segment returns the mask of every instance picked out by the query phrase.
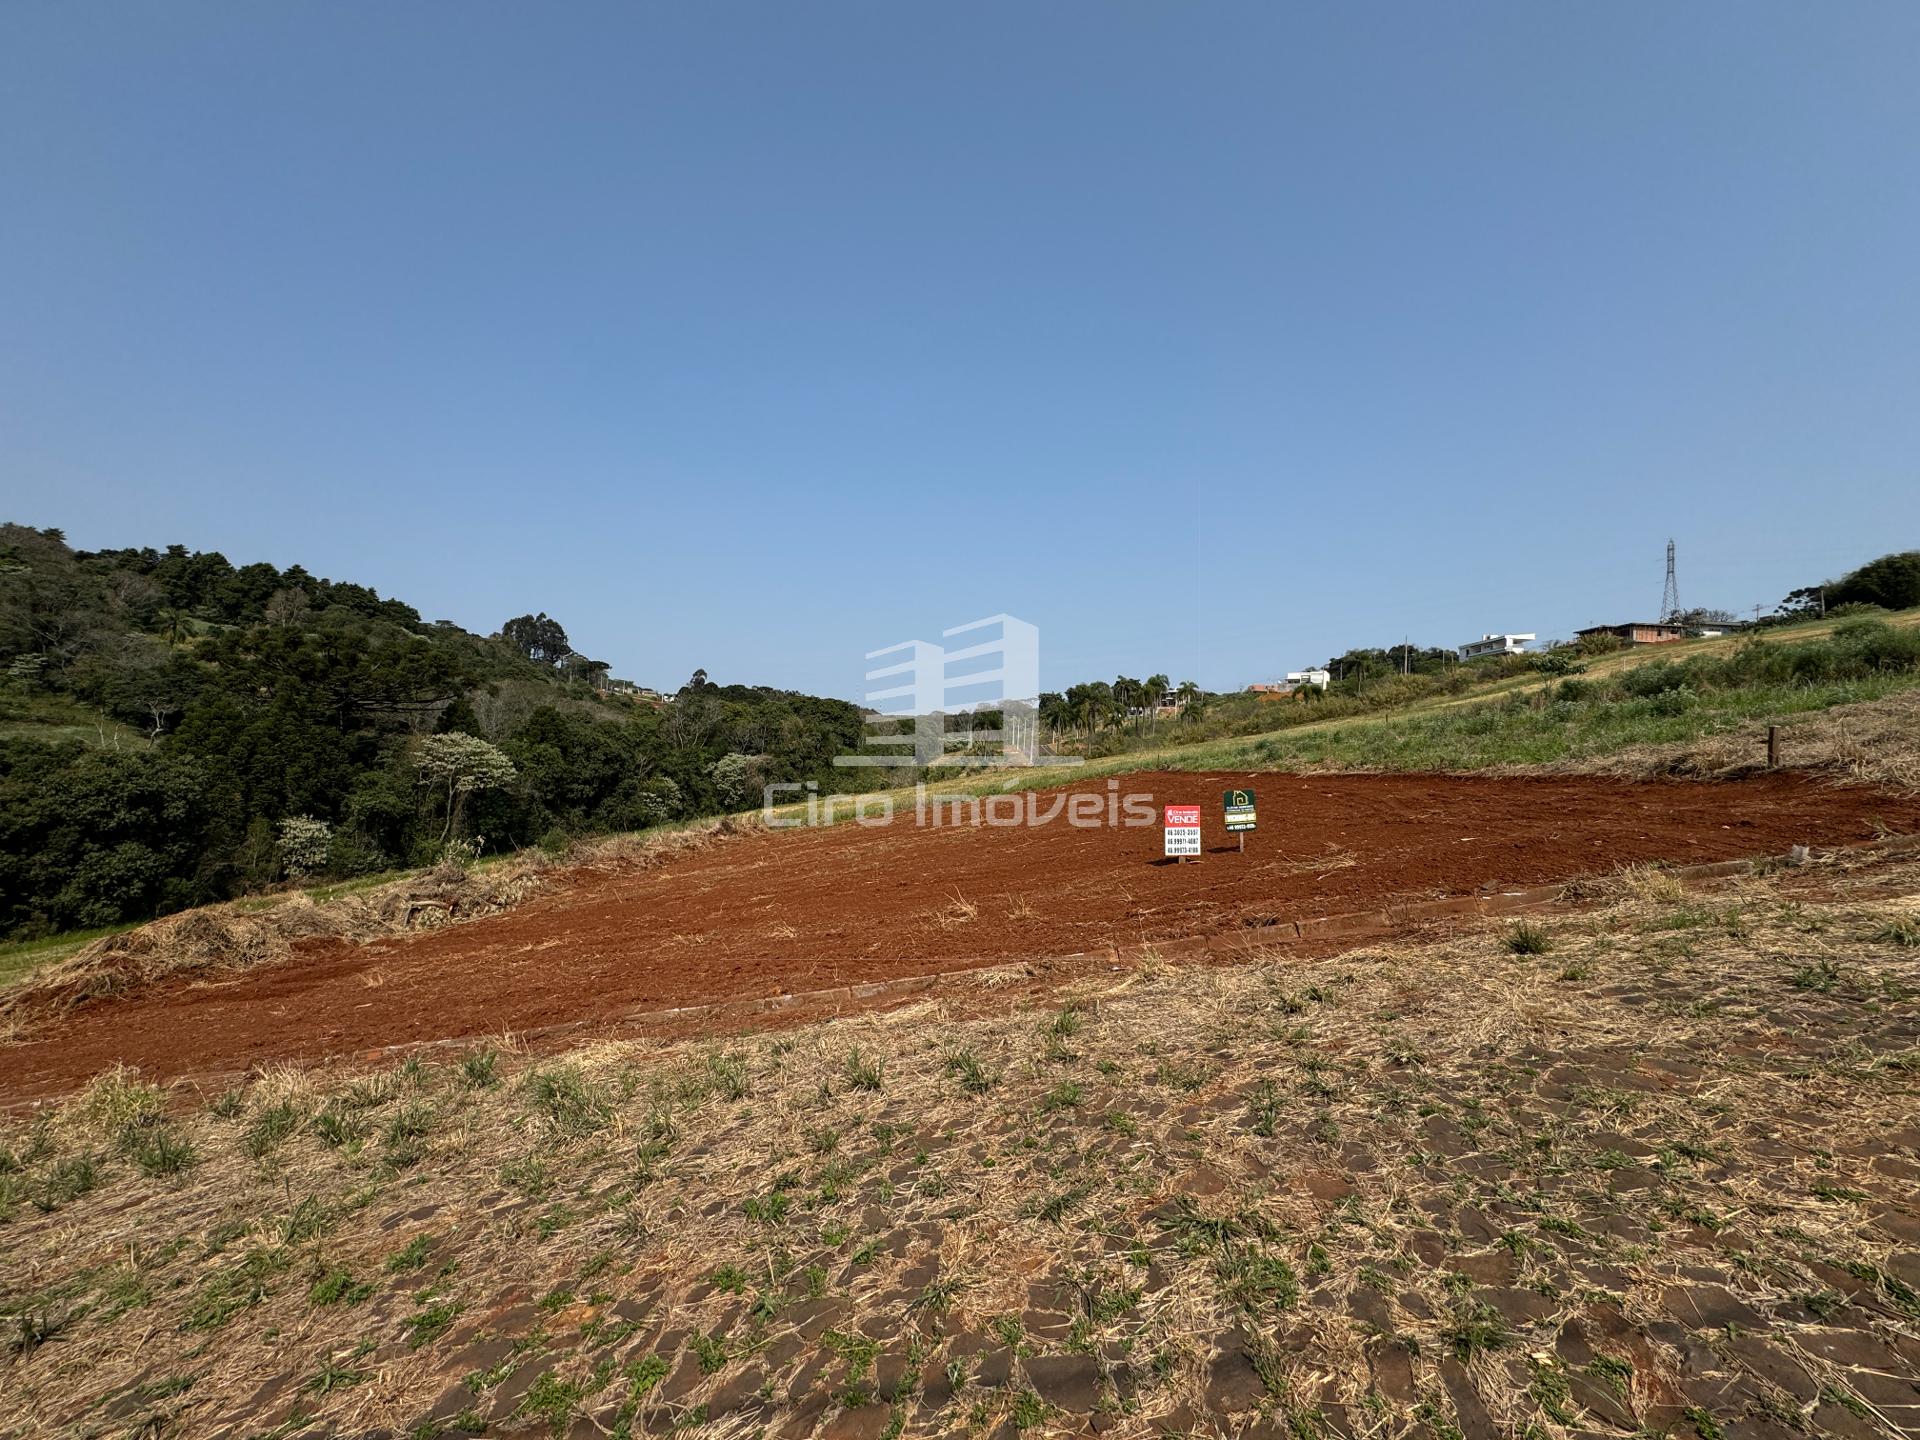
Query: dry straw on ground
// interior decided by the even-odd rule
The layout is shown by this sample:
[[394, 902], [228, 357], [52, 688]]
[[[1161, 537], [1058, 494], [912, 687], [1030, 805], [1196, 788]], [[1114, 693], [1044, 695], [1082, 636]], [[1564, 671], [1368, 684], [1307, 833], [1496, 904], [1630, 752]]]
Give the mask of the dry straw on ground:
[[1310, 960], [1278, 953], [1219, 968], [1143, 966], [1011, 1011], [1003, 991], [705, 1044], [601, 1043], [552, 1057], [481, 1045], [462, 1058], [365, 1072], [277, 1070], [221, 1097], [154, 1093], [123, 1072], [6, 1135], [4, 1308], [15, 1334], [0, 1374], [21, 1434], [586, 1434], [1080, 1433], [1347, 1436], [1634, 1433], [1893, 1436], [1920, 1423], [1920, 928], [1920, 861], [1844, 859], [1695, 893], [1647, 870], [1593, 888], [1588, 910], [1455, 936]]

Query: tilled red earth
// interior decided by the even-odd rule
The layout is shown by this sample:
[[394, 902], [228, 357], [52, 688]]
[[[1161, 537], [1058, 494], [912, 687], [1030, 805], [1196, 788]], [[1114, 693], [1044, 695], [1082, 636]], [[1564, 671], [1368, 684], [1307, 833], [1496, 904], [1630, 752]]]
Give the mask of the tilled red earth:
[[[627, 1012], [808, 991], [1004, 960], [1103, 950], [1430, 898], [1554, 882], [1643, 862], [1691, 863], [1777, 853], [1797, 843], [1831, 845], [1920, 829], [1920, 801], [1778, 774], [1727, 784], [1589, 779], [1146, 773], [1073, 787], [1099, 815], [1123, 814], [1111, 793], [1152, 795], [1152, 825], [1076, 828], [1065, 809], [1042, 825], [940, 825], [907, 811], [888, 824], [750, 834], [653, 868], [580, 872], [510, 913], [452, 928], [378, 943], [302, 942], [292, 962], [209, 983], [183, 983], [93, 1005], [0, 1050], [0, 1096], [52, 1094], [122, 1060], [156, 1077], [241, 1069], [267, 1059], [313, 1058], [391, 1045], [613, 1018]], [[1203, 804], [1207, 854], [1196, 863], [1162, 862], [1158, 805]], [[1239, 854], [1221, 826], [1220, 793], [1231, 785], [1257, 789], [1261, 827]], [[999, 799], [999, 819], [1028, 809], [1025, 795]], [[1062, 791], [1031, 797], [1043, 819]]]

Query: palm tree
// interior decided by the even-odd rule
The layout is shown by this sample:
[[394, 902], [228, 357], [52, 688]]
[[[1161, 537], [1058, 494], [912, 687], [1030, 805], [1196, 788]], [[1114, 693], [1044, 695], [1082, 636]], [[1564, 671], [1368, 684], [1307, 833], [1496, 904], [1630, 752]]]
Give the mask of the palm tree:
[[1197, 713], [1198, 701], [1202, 693], [1199, 686], [1191, 680], [1183, 680], [1175, 692], [1182, 709], [1183, 721]]
[[1056, 737], [1071, 723], [1072, 707], [1069, 697], [1057, 692], [1045, 692], [1040, 697], [1038, 709], [1039, 719], [1052, 737]]
[[1170, 685], [1169, 677], [1164, 674], [1156, 674], [1147, 678], [1145, 702], [1148, 708], [1149, 727], [1157, 727], [1158, 712], [1168, 692]]
[[1097, 728], [1114, 709], [1113, 689], [1103, 682], [1091, 682], [1070, 688], [1067, 696], [1069, 704], [1079, 711], [1087, 732], [1088, 744], [1092, 743]]

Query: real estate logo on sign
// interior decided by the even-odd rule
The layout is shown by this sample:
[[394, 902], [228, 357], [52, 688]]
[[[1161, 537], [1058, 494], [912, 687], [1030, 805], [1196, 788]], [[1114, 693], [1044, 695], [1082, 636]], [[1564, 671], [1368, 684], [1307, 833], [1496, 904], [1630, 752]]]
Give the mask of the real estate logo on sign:
[[1255, 796], [1251, 790], [1237, 789], [1224, 792], [1224, 804], [1225, 828], [1230, 833], [1256, 830]]
[[1164, 855], [1170, 857], [1198, 857], [1201, 853], [1201, 808], [1196, 805], [1166, 805], [1164, 809]]

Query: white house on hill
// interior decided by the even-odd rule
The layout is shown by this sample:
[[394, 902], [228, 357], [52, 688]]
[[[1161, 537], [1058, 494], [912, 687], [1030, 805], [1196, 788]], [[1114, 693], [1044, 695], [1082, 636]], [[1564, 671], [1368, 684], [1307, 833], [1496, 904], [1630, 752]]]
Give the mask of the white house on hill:
[[1490, 656], [1520, 654], [1537, 638], [1533, 633], [1519, 634], [1489, 634], [1476, 641], [1457, 647], [1462, 662]]

